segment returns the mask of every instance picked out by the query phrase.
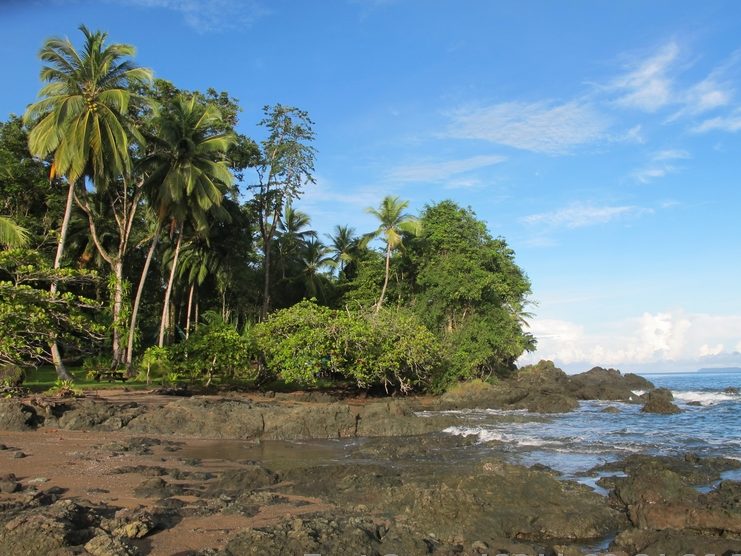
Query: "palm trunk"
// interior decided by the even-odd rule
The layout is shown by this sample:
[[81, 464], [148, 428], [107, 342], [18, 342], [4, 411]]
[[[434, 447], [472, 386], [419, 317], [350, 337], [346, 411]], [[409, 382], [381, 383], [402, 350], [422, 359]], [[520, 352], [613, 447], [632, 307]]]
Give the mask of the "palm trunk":
[[[74, 192], [75, 182], [69, 184], [67, 198], [54, 262], [54, 270], [60, 269], [69, 225], [74, 197]], [[73, 378], [67, 370], [63, 363], [58, 345], [55, 337], [50, 343], [50, 350], [54, 367], [59, 378], [63, 380], [73, 380]], [[57, 281], [53, 280], [50, 286], [50, 294], [53, 296], [57, 293], [58, 287]]]
[[123, 260], [117, 260], [113, 266], [115, 279], [113, 308], [112, 315], [113, 329], [112, 352], [112, 363], [113, 367], [117, 367], [123, 360], [123, 353], [121, 323], [121, 315], [123, 304]]
[[383, 303], [386, 292], [389, 279], [390, 269], [390, 264], [391, 248], [389, 244], [387, 244], [387, 248], [385, 266], [385, 277], [384, 282], [379, 300], [376, 306], [376, 313], [379, 312]]
[[195, 282], [190, 287], [188, 299], [187, 310], [186, 324], [185, 335], [185, 339], [188, 340], [189, 336], [190, 329], [191, 323], [191, 315], [192, 311], [193, 299], [195, 287]]
[[178, 238], [176, 244], [175, 252], [173, 260], [170, 274], [165, 294], [158, 344], [159, 347], [164, 347], [165, 334], [167, 329], [168, 319], [167, 319], [171, 295], [175, 277], [178, 259], [182, 241], [183, 231], [183, 224], [181, 224], [178, 231]]
[[154, 253], [158, 243], [160, 232], [160, 223], [158, 223], [155, 231], [155, 235], [150, 246], [140, 279], [132, 310], [126, 356], [125, 360], [127, 367], [131, 367], [133, 360], [133, 352], [138, 313], [145, 283]]

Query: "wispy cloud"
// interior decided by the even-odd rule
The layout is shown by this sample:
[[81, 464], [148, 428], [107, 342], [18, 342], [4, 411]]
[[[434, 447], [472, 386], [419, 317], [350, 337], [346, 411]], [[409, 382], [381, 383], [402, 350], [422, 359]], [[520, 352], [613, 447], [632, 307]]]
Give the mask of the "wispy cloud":
[[[427, 163], [397, 167], [390, 172], [389, 177], [392, 181], [407, 182], [438, 182], [457, 175], [501, 163], [507, 158], [500, 155], [480, 155], [462, 159]], [[469, 186], [473, 185], [469, 178], [467, 182]]]
[[264, 16], [269, 12], [255, 0], [107, 0], [121, 5], [172, 10], [180, 14], [188, 25], [200, 33], [214, 32], [247, 26], [251, 24], [257, 19]]
[[564, 228], [573, 229], [603, 224], [622, 218], [639, 216], [652, 213], [653, 209], [635, 206], [602, 206], [589, 203], [574, 203], [566, 207], [553, 211], [529, 215], [522, 218], [522, 222], [529, 225], [543, 225], [555, 228]]
[[734, 133], [741, 130], [741, 109], [735, 109], [732, 113], [725, 115], [707, 119], [695, 127], [693, 131], [697, 133], [702, 133], [712, 131], [724, 131]]
[[684, 150], [672, 149], [667, 149], [658, 151], [652, 154], [648, 163], [641, 168], [633, 172], [633, 178], [642, 183], [648, 183], [656, 179], [661, 178], [669, 174], [677, 172], [680, 168], [677, 166], [676, 161], [690, 158], [690, 154]]
[[662, 47], [659, 51], [644, 59], [633, 62], [629, 71], [615, 78], [608, 87], [622, 93], [616, 100], [617, 105], [653, 112], [672, 102], [672, 79], [669, 73], [679, 54], [679, 46], [674, 42], [670, 42]]
[[569, 153], [576, 147], [591, 143], [602, 138], [607, 127], [606, 119], [592, 105], [574, 100], [563, 104], [556, 104], [549, 102], [509, 102], [471, 108], [463, 108], [453, 111], [450, 115], [451, 121], [446, 136], [451, 138], [481, 140], [509, 146], [514, 148], [552, 155]]

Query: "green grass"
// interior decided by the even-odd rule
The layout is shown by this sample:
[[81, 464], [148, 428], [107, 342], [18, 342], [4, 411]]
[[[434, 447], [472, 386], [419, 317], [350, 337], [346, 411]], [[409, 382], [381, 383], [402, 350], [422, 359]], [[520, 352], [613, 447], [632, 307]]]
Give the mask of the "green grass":
[[[125, 382], [117, 381], [96, 381], [87, 377], [86, 372], [82, 367], [67, 369], [74, 378], [74, 386], [83, 390], [118, 389], [144, 389], [153, 387], [153, 384], [147, 385], [145, 381], [139, 381], [134, 379], [130, 379]], [[35, 392], [43, 392], [55, 386], [57, 379], [56, 372], [52, 366], [44, 366], [28, 372], [24, 381], [23, 385], [31, 390]]]

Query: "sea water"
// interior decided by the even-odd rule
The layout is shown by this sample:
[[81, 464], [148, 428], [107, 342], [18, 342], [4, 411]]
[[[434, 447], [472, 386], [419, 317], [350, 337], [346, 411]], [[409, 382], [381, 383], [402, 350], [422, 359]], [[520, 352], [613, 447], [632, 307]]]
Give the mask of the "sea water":
[[[449, 434], [478, 436], [481, 450], [504, 451], [513, 462], [529, 465], [537, 463], [545, 465], [563, 473], [565, 477], [581, 478], [593, 467], [636, 453], [659, 455], [677, 455], [690, 452], [702, 456], [722, 456], [741, 459], [741, 395], [726, 389], [741, 388], [741, 373], [708, 373], [648, 374], [643, 375], [656, 386], [670, 389], [682, 413], [670, 415], [649, 414], [640, 412], [641, 405], [606, 401], [583, 401], [577, 410], [565, 414], [545, 415], [518, 413], [531, 416], [533, 420], [509, 422], [501, 417], [510, 412], [494, 410], [469, 410], [450, 412], [459, 416], [460, 423], [445, 430]], [[609, 406], [617, 408], [619, 413], [607, 413], [602, 411]], [[741, 479], [741, 473], [730, 473], [725, 478]]]

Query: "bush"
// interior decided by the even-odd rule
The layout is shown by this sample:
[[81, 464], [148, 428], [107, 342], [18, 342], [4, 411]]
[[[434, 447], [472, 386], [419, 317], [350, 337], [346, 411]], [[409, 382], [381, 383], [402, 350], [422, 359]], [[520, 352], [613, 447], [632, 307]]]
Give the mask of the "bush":
[[164, 378], [172, 371], [172, 363], [170, 360], [170, 351], [167, 347], [151, 346], [144, 353], [139, 363], [141, 379], [145, 379], [148, 385], [152, 378]]
[[12, 364], [7, 364], [0, 366], [0, 386], [5, 386], [12, 387], [21, 386], [25, 379], [25, 371], [20, 366]]
[[218, 318], [207, 317], [207, 322], [203, 325], [185, 341], [169, 348], [167, 361], [171, 366], [167, 371], [173, 371], [192, 380], [204, 380], [207, 386], [217, 377], [224, 381], [243, 380], [253, 380], [257, 378], [256, 351], [250, 332], [240, 335], [233, 325], [225, 323]]
[[365, 388], [380, 386], [405, 392], [428, 387], [441, 363], [441, 352], [436, 338], [410, 312], [383, 308], [378, 314], [332, 310], [309, 301], [304, 301], [292, 307], [276, 312], [265, 322], [255, 326], [254, 332], [257, 345], [270, 369], [287, 381], [312, 386], [321, 378], [333, 375], [352, 380], [359, 386]]
[[336, 343], [336, 311], [332, 310], [309, 301], [303, 301], [291, 307], [274, 312], [266, 321], [253, 327], [254, 340], [270, 371], [281, 376], [285, 381], [305, 385], [314, 385], [322, 375], [340, 371], [335, 362], [337, 358], [331, 355]]

